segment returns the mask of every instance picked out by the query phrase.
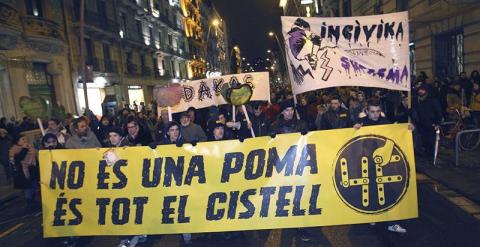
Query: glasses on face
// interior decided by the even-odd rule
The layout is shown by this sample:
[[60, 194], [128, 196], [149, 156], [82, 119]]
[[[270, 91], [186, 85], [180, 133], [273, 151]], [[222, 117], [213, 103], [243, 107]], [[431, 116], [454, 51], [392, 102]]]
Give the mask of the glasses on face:
[[132, 126], [127, 126], [128, 129], [132, 129], [138, 127], [135, 125], [130, 125]]

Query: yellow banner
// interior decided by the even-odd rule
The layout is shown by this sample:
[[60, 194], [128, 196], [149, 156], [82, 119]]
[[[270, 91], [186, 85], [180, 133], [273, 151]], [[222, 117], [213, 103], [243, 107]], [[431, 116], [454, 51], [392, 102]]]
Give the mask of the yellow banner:
[[353, 224], [397, 220], [418, 217], [417, 194], [412, 136], [406, 124], [369, 127], [311, 132], [304, 136], [300, 134], [289, 134], [248, 139], [242, 143], [237, 140], [200, 143], [195, 146], [189, 144], [179, 147], [173, 145], [159, 146], [154, 151], [148, 147], [132, 147], [111, 149], [57, 150], [40, 152], [44, 236], [49, 237], [91, 235], [121, 235], [211, 232]]

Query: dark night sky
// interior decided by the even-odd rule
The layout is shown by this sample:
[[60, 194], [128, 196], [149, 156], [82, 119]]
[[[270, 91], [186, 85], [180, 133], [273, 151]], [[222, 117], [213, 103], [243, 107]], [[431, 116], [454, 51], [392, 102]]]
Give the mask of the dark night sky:
[[278, 49], [275, 40], [268, 36], [269, 31], [275, 31], [281, 40], [281, 24], [280, 17], [282, 14], [282, 10], [279, 6], [279, 0], [212, 0], [217, 9], [222, 17], [227, 23], [229, 39], [232, 45], [239, 45], [242, 57], [246, 57], [247, 61], [259, 57], [266, 57], [266, 49]]

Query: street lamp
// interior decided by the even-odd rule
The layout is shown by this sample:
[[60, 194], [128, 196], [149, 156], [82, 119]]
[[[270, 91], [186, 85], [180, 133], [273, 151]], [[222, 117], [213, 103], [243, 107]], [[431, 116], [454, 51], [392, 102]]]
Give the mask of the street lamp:
[[270, 48], [268, 51], [267, 49], [267, 53], [271, 53], [271, 52]]

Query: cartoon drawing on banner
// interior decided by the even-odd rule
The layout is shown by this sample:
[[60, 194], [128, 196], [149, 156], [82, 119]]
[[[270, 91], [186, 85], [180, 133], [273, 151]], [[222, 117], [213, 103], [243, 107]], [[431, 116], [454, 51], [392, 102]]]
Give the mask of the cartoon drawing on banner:
[[304, 17], [282, 16], [282, 32], [285, 42], [287, 65], [293, 93], [298, 94], [324, 88], [348, 86], [374, 87], [406, 91], [410, 90], [410, 65], [408, 12], [400, 12], [398, 13], [368, 16], [346, 17]]
[[[297, 84], [301, 85], [304, 80], [304, 76], [308, 75], [314, 79], [315, 78], [311, 70], [316, 70], [319, 60], [321, 60], [320, 68], [325, 70], [322, 77], [322, 80], [327, 81], [333, 70], [333, 68], [329, 66], [330, 59], [328, 56], [328, 48], [336, 48], [336, 46], [331, 47], [327, 46], [322, 47], [322, 38], [310, 30], [310, 24], [301, 18], [298, 18], [289, 32], [288, 43], [290, 50], [295, 59], [299, 61], [307, 61], [310, 68], [305, 69], [301, 64], [297, 67], [290, 63], [291, 68], [293, 72], [294, 79]], [[319, 59], [318, 54], [321, 51], [323, 51]]]
[[357, 211], [368, 214], [384, 212], [399, 203], [405, 193], [408, 186], [409, 176], [409, 165], [403, 152], [392, 140], [384, 137], [371, 135], [373, 136], [362, 136], [355, 138], [347, 143], [339, 152], [335, 161], [334, 168], [334, 184], [337, 192], [340, 197], [348, 206]]
[[157, 102], [158, 106], [163, 107], [173, 106], [179, 103], [182, 98], [182, 91], [183, 93], [182, 86], [179, 84], [170, 84], [172, 85], [164, 86], [155, 86], [153, 90], [153, 97], [156, 102]]

